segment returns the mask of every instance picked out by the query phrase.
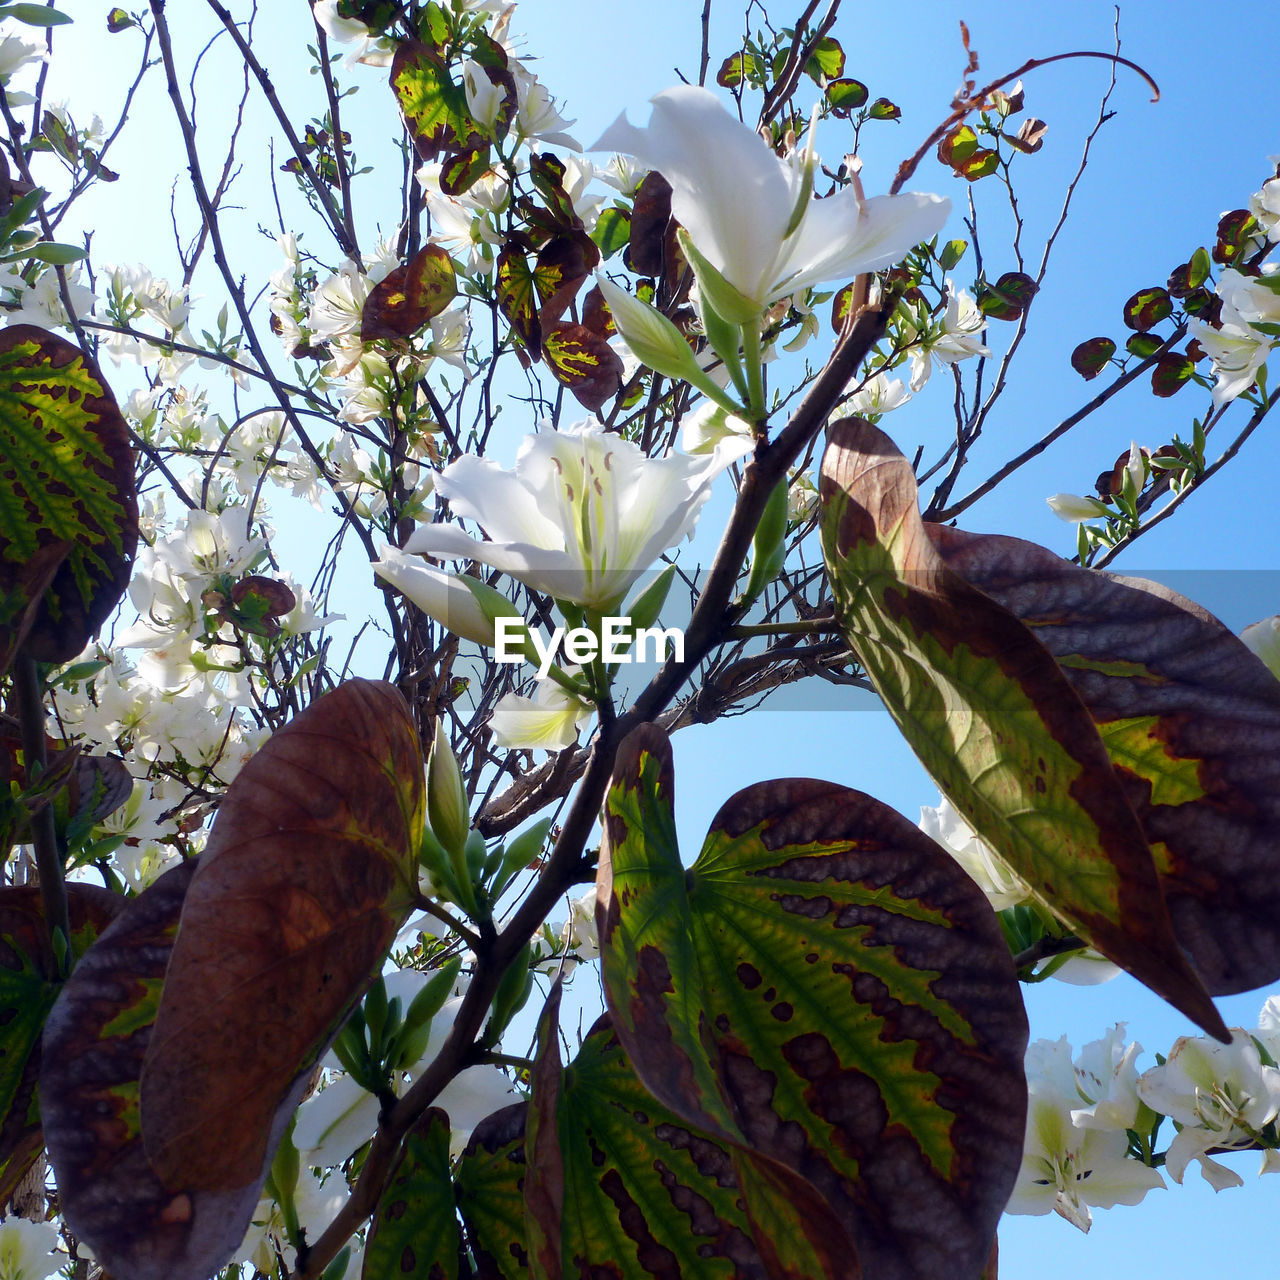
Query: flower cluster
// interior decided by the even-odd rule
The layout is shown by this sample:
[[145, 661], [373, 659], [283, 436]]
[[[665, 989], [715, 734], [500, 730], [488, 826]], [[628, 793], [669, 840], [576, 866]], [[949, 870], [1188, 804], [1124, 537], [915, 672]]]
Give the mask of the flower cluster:
[[[1262, 1151], [1260, 1174], [1280, 1170], [1280, 1136], [1275, 1125], [1280, 1112], [1280, 1074], [1275, 1055], [1280, 1049], [1280, 997], [1269, 998], [1253, 1031], [1234, 1028], [1230, 1045], [1199, 1037], [1181, 1037], [1156, 1065], [1140, 1073], [1137, 1063], [1143, 1047], [1124, 1040], [1124, 1024], [1119, 1024], [1105, 1037], [1088, 1045], [1074, 1059], [1067, 1039], [1035, 1041], [1026, 1052], [1029, 1110], [1022, 1166], [1007, 1212], [1021, 1214], [1058, 1213], [1085, 1232], [1091, 1227], [1091, 1209], [1137, 1204], [1154, 1188], [1166, 1186], [1160, 1168], [1180, 1184], [1192, 1160], [1215, 1191], [1244, 1185], [1241, 1176], [1212, 1155], [1246, 1149]], [[1165, 1151], [1156, 1151], [1158, 1134], [1166, 1117], [1177, 1130]]]

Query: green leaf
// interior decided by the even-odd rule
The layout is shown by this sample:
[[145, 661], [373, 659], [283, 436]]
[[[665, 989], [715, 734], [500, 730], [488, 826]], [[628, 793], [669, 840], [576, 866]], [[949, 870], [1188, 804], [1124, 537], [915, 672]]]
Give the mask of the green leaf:
[[1125, 342], [1126, 350], [1142, 359], [1147, 359], [1156, 353], [1164, 344], [1162, 339], [1155, 335], [1144, 333], [1135, 333]]
[[[650, 1277], [764, 1277], [767, 1273], [755, 1245], [729, 1150], [690, 1126], [654, 1098], [640, 1082], [606, 1017], [592, 1027], [572, 1063], [561, 1071], [555, 1020], [546, 1019], [534, 1076], [531, 1131], [543, 1126], [556, 1137], [548, 1149], [562, 1184], [557, 1211], [539, 1229], [554, 1237], [560, 1258], [572, 1261], [574, 1274], [608, 1274], [616, 1280], [646, 1280]], [[532, 1274], [559, 1277], [568, 1273], [563, 1264], [552, 1273], [534, 1267]], [[559, 986], [555, 987], [549, 1013], [559, 1005]], [[531, 1163], [529, 1177], [536, 1182], [542, 1171]]]
[[901, 116], [901, 111], [899, 107], [887, 98], [882, 97], [876, 99], [867, 110], [869, 118], [875, 120], [898, 120]]
[[842, 117], [847, 116], [865, 104], [869, 96], [869, 90], [865, 84], [855, 79], [837, 78], [828, 80], [825, 92], [833, 114]]
[[0, 5], [0, 19], [10, 18], [27, 25], [45, 28], [49, 28], [72, 23], [73, 19], [68, 15], [44, 5], [33, 3], [11, 3]]
[[[69, 342], [30, 325], [13, 325], [0, 332], [0, 655], [10, 657], [20, 642], [37, 661], [62, 662], [76, 657], [110, 614], [127, 586], [137, 539], [137, 512], [131, 444], [127, 425], [95, 365]], [[15, 634], [15, 617], [27, 628], [25, 641]], [[49, 560], [62, 559], [54, 570]]]
[[114, 7], [109, 11], [107, 19], [107, 27], [109, 32], [116, 33], [127, 29], [136, 25], [134, 21], [122, 7]]
[[1211, 993], [1228, 994], [1264, 986], [1280, 977], [1280, 684], [1230, 630], [1189, 600], [1157, 583], [1079, 568], [1036, 545], [1009, 537], [981, 536], [930, 527], [931, 536], [951, 567], [1025, 620], [1053, 656], [1099, 726], [1104, 744], [1156, 855], [1157, 870], [1177, 936]]
[[1227, 1034], [1219, 1015], [1175, 940], [1147, 840], [1111, 768], [1110, 758], [1085, 707], [1048, 652], [1018, 619], [948, 569], [926, 537], [910, 465], [884, 433], [857, 419], [833, 424], [822, 468], [823, 548], [841, 629], [916, 754], [971, 826], [1028, 882], [1038, 899], [1078, 934], [1217, 1036]]
[[521, 1102], [510, 1105], [482, 1120], [474, 1129], [454, 1172], [457, 1201], [478, 1280], [527, 1280], [529, 1273], [524, 1213], [525, 1136], [527, 1103]]
[[367, 1239], [361, 1275], [368, 1280], [388, 1280], [392, 1276], [412, 1280], [457, 1280], [461, 1238], [450, 1171], [448, 1114], [437, 1108], [428, 1109], [406, 1136], [375, 1209]]
[[968, 242], [961, 239], [953, 239], [944, 245], [938, 257], [938, 261], [944, 270], [948, 271], [958, 264], [968, 247]]
[[629, 211], [615, 206], [610, 206], [601, 211], [592, 235], [605, 261], [621, 250], [629, 243], [631, 229], [631, 216]]
[[241, 771], [224, 797], [187, 899], [142, 1077], [141, 1102], [148, 1156], [168, 1183], [220, 1192], [246, 1184], [268, 1160], [278, 1110], [300, 1079], [304, 1081], [378, 968], [417, 896], [417, 853], [424, 824], [423, 767], [419, 741], [408, 707], [393, 685], [354, 679], [323, 696], [273, 735]]
[[[794, 1225], [836, 1274], [861, 1274], [896, 1278], [977, 1274], [1021, 1162], [1026, 1101], [1022, 1062], [1027, 1030], [1019, 988], [1000, 927], [984, 896], [949, 855], [911, 823], [874, 799], [835, 784], [800, 778], [761, 783], [736, 794], [719, 810], [696, 863], [686, 872], [675, 839], [670, 746], [661, 730], [645, 725], [623, 742], [606, 802], [598, 891], [603, 977], [614, 1028], [641, 1079], [658, 1100], [732, 1150], [748, 1214], [785, 1196]], [[773, 1274], [792, 1274], [789, 1244], [755, 1233]]]
[[363, 343], [384, 338], [396, 339], [409, 337], [446, 309], [457, 293], [456, 277], [452, 262], [445, 250], [437, 245], [427, 245], [409, 261], [395, 268], [371, 290], [362, 310], [360, 338]]
[[[147, 1159], [140, 1134], [139, 1077], [193, 863], [185, 863], [169, 871], [127, 906], [73, 971], [50, 1014], [44, 1036], [40, 1091], [47, 1141], [65, 1222], [110, 1273], [136, 1280], [202, 1280], [219, 1271], [242, 1241], [258, 1201], [267, 1166], [264, 1162], [236, 1189], [213, 1193], [161, 1180]], [[301, 1078], [279, 1123], [282, 1130], [307, 1085]]]
[[805, 63], [804, 72], [820, 85], [827, 81], [843, 76], [845, 64], [845, 53], [839, 41], [832, 37], [824, 36], [817, 42]]
[[746, 81], [752, 82], [759, 81], [762, 71], [759, 61], [752, 53], [741, 51], [725, 59], [716, 75], [716, 83], [727, 88], [734, 88]]

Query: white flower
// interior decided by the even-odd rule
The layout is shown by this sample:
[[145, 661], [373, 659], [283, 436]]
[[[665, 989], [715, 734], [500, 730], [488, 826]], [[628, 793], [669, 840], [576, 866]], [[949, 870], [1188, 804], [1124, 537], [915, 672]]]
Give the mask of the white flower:
[[[457, 635], [488, 647], [495, 645], [495, 625], [461, 577], [428, 565], [418, 556], [408, 554], [392, 546], [382, 548], [382, 559], [372, 564], [375, 574], [387, 582], [429, 616]], [[512, 606], [510, 616], [518, 616]]]
[[314, 0], [313, 7], [314, 18], [325, 32], [327, 37], [337, 43], [354, 46], [344, 59], [344, 64], [348, 69], [359, 63], [375, 66], [385, 66], [390, 64], [394, 53], [394, 43], [385, 37], [375, 39], [366, 24], [356, 19], [342, 17], [338, 8], [340, 0]]
[[1257, 278], [1247, 277], [1234, 268], [1223, 268], [1215, 291], [1222, 300], [1221, 318], [1224, 324], [1242, 328], [1260, 323], [1280, 324], [1280, 294], [1265, 281], [1276, 282], [1274, 263], [1263, 268], [1264, 276]]
[[48, 54], [43, 40], [39, 40], [17, 33], [0, 36], [0, 84], [6, 83], [13, 75], [23, 67], [33, 63], [47, 60]]
[[750, 424], [711, 401], [704, 399], [697, 407], [682, 418], [680, 444], [685, 453], [693, 455], [710, 454], [727, 441], [732, 441], [732, 448], [741, 448], [744, 455], [753, 447], [754, 439]]
[[[316, 336], [331, 343], [347, 338], [358, 338], [364, 305], [373, 283], [352, 260], [346, 260], [337, 274], [331, 276], [313, 291], [311, 308], [307, 323]], [[354, 358], [359, 359], [358, 346]], [[339, 371], [347, 372], [351, 365]]]
[[912, 369], [910, 384], [912, 392], [920, 390], [929, 379], [933, 362], [945, 367], [975, 356], [988, 356], [992, 353], [981, 341], [980, 335], [986, 324], [986, 319], [972, 296], [964, 289], [956, 289], [949, 278], [945, 286], [947, 306], [939, 325], [920, 331], [909, 319], [902, 326], [904, 340], [913, 344], [909, 353]]
[[937, 807], [922, 807], [920, 825], [924, 833], [943, 847], [987, 896], [993, 910], [999, 911], [1027, 900], [1030, 896], [1030, 888], [972, 829], [947, 798], [943, 797]]
[[32, 1222], [12, 1214], [0, 1224], [0, 1280], [43, 1280], [59, 1269], [66, 1260], [65, 1254], [60, 1256], [51, 1252], [58, 1247], [59, 1233], [54, 1224], [47, 1222]]
[[1076, 1089], [1089, 1106], [1071, 1109], [1072, 1122], [1082, 1128], [1126, 1130], [1135, 1126], [1140, 1103], [1137, 1091], [1138, 1074], [1136, 1060], [1143, 1050], [1138, 1042], [1124, 1043], [1125, 1024], [1119, 1023], [1103, 1038], [1085, 1045], [1073, 1065]]
[[1213, 394], [1213, 405], [1219, 406], [1234, 399], [1249, 389], [1255, 380], [1258, 369], [1264, 364], [1274, 344], [1272, 340], [1247, 325], [1224, 323], [1220, 329], [1193, 318], [1186, 321], [1191, 333], [1212, 361], [1215, 383]]
[[1269, 240], [1274, 241], [1280, 238], [1277, 233], [1280, 229], [1280, 179], [1273, 178], [1264, 183], [1260, 191], [1251, 196], [1249, 202], [1249, 210], [1254, 216]]
[[1111, 509], [1105, 504], [1095, 498], [1065, 493], [1057, 493], [1045, 499], [1055, 515], [1067, 522], [1078, 523], [1107, 515]]
[[1245, 627], [1239, 637], [1250, 650], [1262, 660], [1273, 674], [1280, 678], [1280, 616], [1273, 616]]
[[599, 957], [600, 951], [595, 915], [597, 891], [594, 885], [582, 896], [569, 902], [569, 916], [562, 928], [560, 936], [561, 948], [565, 951], [574, 951], [581, 962]]
[[637, 446], [585, 421], [563, 431], [549, 430], [525, 438], [513, 472], [488, 459], [465, 455], [440, 472], [435, 489], [451, 503], [454, 515], [478, 522], [491, 541], [477, 541], [455, 525], [425, 525], [411, 536], [404, 550], [459, 560], [479, 560], [555, 597], [609, 613], [656, 558], [692, 531], [715, 476], [728, 464], [723, 451], [702, 459], [677, 454], [650, 460]]
[[1263, 1065], [1257, 1046], [1248, 1032], [1235, 1027], [1229, 1045], [1201, 1038], [1184, 1037], [1177, 1039], [1165, 1063], [1146, 1072], [1137, 1083], [1138, 1096], [1154, 1110], [1166, 1115], [1182, 1126], [1166, 1154], [1166, 1168], [1180, 1184], [1191, 1159], [1199, 1161], [1203, 1175], [1216, 1189], [1243, 1184], [1238, 1174], [1208, 1157], [1208, 1149], [1252, 1145], [1259, 1130], [1280, 1115], [1280, 1070]]
[[505, 91], [502, 85], [490, 79], [482, 65], [469, 59], [462, 63], [461, 73], [468, 111], [477, 124], [491, 136], [505, 99]]
[[1051, 1082], [1038, 1090], [1029, 1069], [1029, 1109], [1022, 1164], [1006, 1213], [1040, 1215], [1054, 1211], [1086, 1233], [1092, 1222], [1091, 1208], [1109, 1208], [1118, 1204], [1133, 1205], [1139, 1203], [1151, 1189], [1165, 1185], [1158, 1171], [1125, 1156], [1128, 1139], [1123, 1131], [1081, 1127], [1073, 1122], [1073, 1098], [1059, 1091]]
[[893, 265], [917, 244], [941, 230], [951, 203], [940, 196], [915, 193], [864, 200], [856, 182], [828, 199], [810, 200], [812, 154], [793, 164], [778, 158], [755, 132], [729, 114], [712, 92], [686, 84], [655, 95], [649, 125], [636, 129], [621, 115], [592, 148], [620, 151], [659, 171], [672, 186], [672, 212], [702, 256], [760, 314], [772, 301], [824, 280], [849, 277]]
[[514, 694], [505, 694], [494, 707], [489, 724], [498, 745], [510, 749], [538, 749], [552, 751], [571, 747], [577, 742], [580, 729], [590, 718], [594, 708], [552, 680], [540, 682], [534, 699]]
[[561, 146], [573, 151], [581, 151], [581, 145], [565, 131], [575, 121], [565, 119], [556, 108], [554, 100], [535, 75], [514, 60], [510, 66], [517, 88], [518, 108], [514, 131], [519, 140]]
[[900, 379], [891, 379], [883, 373], [877, 373], [852, 395], [841, 410], [841, 415], [859, 416], [880, 415], [890, 412], [904, 404], [911, 398], [911, 393]]

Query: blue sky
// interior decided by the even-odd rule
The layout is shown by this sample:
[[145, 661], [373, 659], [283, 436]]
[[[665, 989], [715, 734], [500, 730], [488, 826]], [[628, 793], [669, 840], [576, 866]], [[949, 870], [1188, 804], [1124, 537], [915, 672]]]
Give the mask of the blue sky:
[[[1118, 310], [1135, 289], [1162, 281], [1212, 233], [1220, 212], [1243, 204], [1268, 174], [1267, 156], [1280, 152], [1270, 58], [1280, 43], [1280, 7], [1254, 6], [1229, 37], [1207, 16], [1220, 11], [1193, 0], [1147, 0], [1124, 5], [1120, 22], [1124, 53], [1147, 67], [1164, 92], [1154, 106], [1142, 81], [1124, 71], [1071, 223], [1062, 238], [1004, 405], [973, 454], [972, 477], [979, 480], [1089, 396], [1066, 362], [1076, 342], [1102, 332], [1124, 340]], [[1094, 0], [1033, 5], [1007, 0], [968, 6], [934, 0], [909, 6], [850, 4], [836, 29], [849, 57], [847, 72], [902, 106], [902, 122], [868, 126], [862, 152], [867, 193], [885, 190], [897, 164], [945, 113], [964, 66], [957, 21], [967, 18], [984, 79], [1014, 68], [1029, 57], [1112, 46], [1113, 6]], [[1142, 1206], [1098, 1213], [1088, 1239], [1060, 1219], [1009, 1219], [1001, 1232], [1004, 1276], [1019, 1278], [1131, 1277], [1137, 1267], [1166, 1276], [1263, 1272], [1270, 1257], [1280, 1179], [1255, 1181], [1256, 1155], [1236, 1158], [1247, 1187], [1216, 1196], [1192, 1173], [1187, 1186], [1151, 1194]], [[938, 795], [884, 714], [839, 706], [833, 689], [830, 712], [768, 711], [681, 733], [676, 740], [677, 802], [685, 848], [691, 856], [719, 803], [749, 781], [785, 775], [824, 776], [874, 794], [913, 818]], [[574, 134], [589, 144], [623, 108], [643, 123], [646, 97], [675, 81], [675, 68], [696, 73], [701, 5], [697, 0], [524, 0], [514, 18], [540, 75], [577, 121]], [[1123, 572], [1201, 571], [1177, 583], [1236, 627], [1280, 610], [1280, 556], [1275, 481], [1280, 455], [1272, 428], [1263, 427], [1237, 463], [1115, 566]], [[1188, 425], [1196, 390], [1163, 402], [1133, 388], [966, 515], [966, 528], [1020, 533], [1070, 555], [1075, 532], [1052, 516], [1043, 499], [1055, 491], [1088, 492], [1094, 476], [1133, 440], [1154, 448]], [[1104, 63], [1082, 61], [1051, 66], [1026, 76], [1027, 110], [1051, 126], [1043, 151], [1021, 165], [1031, 241], [1050, 226], [1109, 73]], [[133, 181], [148, 164], [149, 193], [124, 212], [110, 187], [98, 196], [98, 235], [120, 261], [151, 260], [155, 245], [168, 242], [168, 186], [185, 165], [158, 83], [134, 111], [134, 138], [111, 163]], [[1048, 983], [1028, 991], [1034, 1035], [1068, 1035], [1077, 1047], [1122, 1018], [1151, 1054], [1191, 1028], [1126, 978], [1097, 989]], [[91, 94], [124, 66], [97, 27], [64, 38], [83, 58], [58, 68], [53, 84], [87, 112], [100, 107]], [[950, 429], [945, 387], [941, 380], [884, 424], [909, 454], [918, 442], [934, 452]], [[273, 11], [261, 47], [283, 97], [311, 89], [303, 62], [286, 54], [304, 18], [301, 0]], [[262, 280], [280, 261], [246, 216], [233, 243], [238, 269]], [[910, 185], [964, 200], [964, 185], [928, 159]], [[716, 5], [712, 65], [732, 50], [740, 9]], [[382, 73], [361, 70], [352, 119], [381, 106]], [[1266, 993], [1223, 1001], [1227, 1021], [1251, 1025]], [[208, 120], [226, 110], [226, 81], [207, 85]], [[836, 127], [819, 135], [819, 150], [831, 157], [845, 149]], [[1000, 264], [999, 239], [991, 233], [987, 269]], [[957, 214], [948, 234], [964, 235]]]

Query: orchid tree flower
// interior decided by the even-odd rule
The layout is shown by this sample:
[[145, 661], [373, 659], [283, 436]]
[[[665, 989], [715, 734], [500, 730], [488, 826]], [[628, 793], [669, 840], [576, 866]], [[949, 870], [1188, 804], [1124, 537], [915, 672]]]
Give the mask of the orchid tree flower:
[[[773, 301], [820, 282], [879, 270], [900, 261], [911, 248], [940, 231], [950, 211], [950, 200], [933, 194], [914, 193], [865, 199], [856, 183], [825, 199], [812, 199], [814, 162], [812, 146], [792, 163], [778, 157], [755, 131], [729, 114], [715, 94], [697, 86], [679, 85], [655, 95], [649, 125], [639, 129], [621, 115], [590, 149], [622, 152], [659, 171], [672, 187], [672, 214], [685, 230], [697, 253], [740, 300], [740, 307], [723, 318], [737, 324], [758, 317]], [[705, 270], [698, 270], [699, 284], [706, 290]]]
[[489, 724], [498, 745], [508, 749], [535, 749], [555, 751], [576, 745], [581, 727], [590, 719], [594, 707], [551, 679], [540, 683], [534, 698], [513, 694], [505, 694], [494, 707]]
[[419, 557], [389, 545], [383, 547], [381, 559], [372, 564], [373, 572], [426, 614], [454, 634], [490, 648], [496, 645], [495, 624], [498, 617], [521, 617], [514, 605], [494, 589], [476, 579], [448, 572], [427, 564]]
[[1209, 1150], [1253, 1146], [1260, 1130], [1280, 1116], [1280, 1069], [1264, 1064], [1253, 1037], [1245, 1030], [1233, 1028], [1231, 1044], [1184, 1036], [1175, 1042], [1165, 1063], [1146, 1072], [1137, 1082], [1137, 1095], [1153, 1109], [1168, 1116], [1181, 1126], [1166, 1155], [1166, 1167], [1173, 1178], [1181, 1184], [1190, 1161], [1199, 1161], [1204, 1178], [1217, 1190], [1243, 1184], [1239, 1174], [1209, 1157]]
[[475, 521], [490, 539], [480, 542], [452, 523], [420, 527], [407, 541], [405, 551], [487, 564], [550, 596], [605, 616], [616, 612], [630, 588], [661, 553], [691, 534], [715, 476], [752, 447], [750, 441], [736, 436], [707, 457], [693, 458], [678, 454], [651, 460], [636, 445], [585, 421], [562, 431], [548, 430], [526, 437], [511, 471], [488, 459], [467, 455], [447, 466], [436, 479], [436, 490], [451, 503], [455, 515]]

